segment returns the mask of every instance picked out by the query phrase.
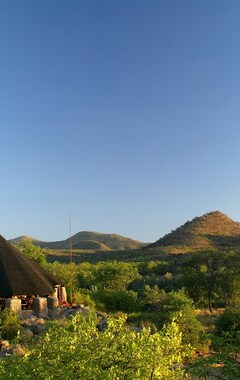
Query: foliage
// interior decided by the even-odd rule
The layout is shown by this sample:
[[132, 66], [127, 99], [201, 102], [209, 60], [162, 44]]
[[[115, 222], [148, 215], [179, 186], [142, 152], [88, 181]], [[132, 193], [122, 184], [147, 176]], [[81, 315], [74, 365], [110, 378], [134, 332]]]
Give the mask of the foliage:
[[47, 249], [43, 248], [39, 247], [41, 246], [34, 245], [28, 240], [24, 240], [18, 248], [22, 253], [35, 261], [39, 264], [43, 266], [45, 266], [47, 262], [46, 259], [46, 257], [48, 253]]
[[146, 310], [155, 310], [158, 308], [159, 304], [164, 298], [166, 295], [164, 291], [159, 289], [160, 288], [156, 285], [153, 287], [152, 288], [148, 285], [146, 285], [142, 296], [142, 302]]
[[66, 287], [68, 293], [69, 292], [71, 287], [71, 283], [72, 281], [73, 293], [74, 293], [78, 291], [77, 270], [77, 265], [73, 263], [72, 263], [71, 267], [69, 264], [60, 264], [59, 262], [55, 262], [50, 264], [48, 263], [45, 267], [48, 271], [52, 273], [55, 277], [60, 279]]
[[137, 293], [133, 291], [121, 290], [98, 290], [100, 291], [93, 292], [92, 296], [96, 303], [98, 309], [109, 312], [113, 312], [120, 311], [128, 313], [134, 311], [139, 310], [139, 304], [137, 300]]
[[76, 265], [77, 283], [80, 288], [84, 288], [95, 291], [96, 290], [110, 290], [114, 291], [122, 290], [126, 290], [130, 283], [137, 279], [141, 277], [138, 272], [137, 264], [131, 263], [127, 263], [112, 261], [107, 262], [101, 262], [94, 264], [84, 263]]
[[86, 289], [79, 289], [78, 291], [74, 292], [73, 297], [73, 304], [81, 305], [87, 306], [91, 308], [91, 310], [95, 310], [95, 303], [93, 299], [92, 292]]
[[33, 379], [44, 380], [48, 379], [69, 380], [75, 379], [88, 380], [133, 380], [149, 380], [174, 380], [183, 379], [185, 375], [181, 365], [185, 356], [189, 354], [189, 349], [183, 347], [178, 326], [174, 321], [161, 332], [151, 333], [150, 329], [143, 329], [140, 333], [127, 329], [125, 324], [126, 316], [108, 319], [108, 328], [103, 331], [99, 331], [96, 326], [98, 321], [95, 315], [90, 314], [84, 317], [79, 313], [71, 319], [66, 321], [65, 324], [57, 322], [52, 323], [46, 335], [40, 338], [37, 344], [22, 358], [14, 355], [0, 363], [0, 377], [7, 380], [16, 378], [20, 380]]
[[197, 348], [202, 345], [205, 340], [204, 331], [201, 323], [197, 320], [195, 312], [195, 308], [193, 302], [184, 292], [185, 291], [179, 290], [181, 291], [173, 291], [169, 293], [164, 293], [162, 292], [158, 302], [155, 305], [155, 314], [156, 312], [155, 321], [157, 328], [162, 328], [166, 324], [170, 322], [174, 318], [176, 318], [180, 329], [183, 335], [183, 341], [186, 343], [190, 343], [193, 347]]
[[[240, 271], [238, 267], [234, 261], [232, 263], [232, 267], [227, 267], [221, 274], [218, 281], [219, 281], [219, 296], [221, 297], [223, 305], [229, 307], [240, 307]], [[229, 262], [228, 265], [230, 266]]]
[[190, 259], [187, 264], [183, 270], [184, 275], [183, 278], [183, 284], [186, 288], [190, 297], [195, 301], [199, 301], [204, 300], [208, 307], [210, 312], [212, 311], [212, 307], [213, 301], [219, 289], [219, 286], [221, 282], [220, 279], [225, 269], [224, 264], [224, 255], [217, 252], [210, 252], [205, 253], [199, 253]]
[[0, 328], [1, 338], [9, 340], [13, 340], [17, 336], [19, 331], [21, 327], [19, 319], [16, 313], [9, 309], [6, 309], [0, 312]]
[[94, 282], [94, 265], [86, 262], [84, 263], [82, 263], [77, 266], [77, 282], [79, 287], [82, 288], [92, 289]]
[[150, 274], [163, 275], [167, 272], [169, 265], [169, 263], [165, 261], [153, 261], [151, 260], [147, 262], [143, 262], [139, 264], [139, 268], [141, 276], [142, 275], [148, 275]]
[[216, 323], [216, 331], [217, 335], [221, 336], [226, 333], [229, 332], [235, 333], [240, 332], [240, 308], [227, 308], [224, 312], [218, 319]]
[[188, 370], [190, 373], [200, 378], [204, 377], [205, 379], [209, 377], [218, 378], [229, 380], [238, 379], [240, 378], [240, 364], [238, 356], [239, 355], [240, 339], [240, 331], [236, 332], [238, 333], [232, 332], [223, 333], [221, 337], [213, 336], [213, 343], [215, 350], [213, 354], [207, 357], [201, 357], [191, 364]]
[[127, 289], [128, 285], [134, 280], [141, 277], [138, 272], [137, 265], [133, 263], [127, 263], [112, 261], [114, 262], [100, 262], [94, 266], [93, 271], [94, 278], [93, 283], [98, 289], [103, 288], [101, 289], [118, 290], [123, 290]]

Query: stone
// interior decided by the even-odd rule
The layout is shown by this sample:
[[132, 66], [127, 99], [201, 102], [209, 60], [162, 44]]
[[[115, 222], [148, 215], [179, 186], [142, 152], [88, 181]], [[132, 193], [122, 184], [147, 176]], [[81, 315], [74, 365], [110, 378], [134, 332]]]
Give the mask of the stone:
[[61, 284], [59, 291], [59, 296], [60, 302], [65, 303], [67, 302], [67, 297], [66, 288], [62, 285]]
[[37, 324], [39, 325], [34, 325], [32, 328], [32, 330], [33, 334], [38, 335], [47, 331], [47, 326], [42, 324]]
[[7, 298], [6, 301], [6, 308], [7, 308], [13, 311], [18, 314], [21, 314], [21, 299], [15, 298]]
[[35, 297], [37, 298], [33, 298], [33, 311], [36, 316], [43, 317], [47, 317], [48, 315], [47, 299], [44, 297]]
[[47, 303], [48, 309], [54, 309], [54, 308], [59, 306], [59, 303], [58, 298], [57, 298], [53, 296], [48, 296], [47, 299]]
[[1, 350], [4, 349], [5, 349], [9, 348], [9, 344], [10, 345], [8, 340], [5, 340], [1, 339], [0, 342], [0, 346]]
[[21, 339], [24, 341], [31, 340], [31, 339], [33, 336], [33, 331], [32, 333], [31, 329], [27, 328], [23, 328], [21, 334]]

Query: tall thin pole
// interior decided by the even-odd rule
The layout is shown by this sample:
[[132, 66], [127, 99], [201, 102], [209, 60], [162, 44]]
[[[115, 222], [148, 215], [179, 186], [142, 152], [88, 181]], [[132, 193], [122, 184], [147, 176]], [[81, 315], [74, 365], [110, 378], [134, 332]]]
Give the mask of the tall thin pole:
[[72, 230], [71, 223], [71, 212], [70, 210], [69, 225], [69, 232], [70, 236], [69, 240], [70, 248], [69, 254], [70, 258], [70, 290], [70, 303], [72, 306], [73, 290], [73, 273], [72, 256], [72, 235], [71, 228]]

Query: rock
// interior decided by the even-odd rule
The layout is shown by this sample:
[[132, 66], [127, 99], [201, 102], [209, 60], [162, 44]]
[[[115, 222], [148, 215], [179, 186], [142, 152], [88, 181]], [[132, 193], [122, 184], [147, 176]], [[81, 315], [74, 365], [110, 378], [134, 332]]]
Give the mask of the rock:
[[73, 308], [66, 308], [62, 309], [61, 315], [60, 313], [56, 318], [56, 319], [60, 320], [71, 317], [75, 315], [80, 312], [85, 315], [89, 313], [89, 309], [88, 309], [85, 307], [77, 307]]
[[21, 339], [25, 341], [26, 340], [30, 340], [33, 336], [33, 332], [28, 328], [23, 328], [21, 334]]
[[0, 342], [0, 349], [3, 350], [9, 348], [10, 345], [8, 340], [5, 340], [1, 339]]
[[47, 330], [47, 326], [46, 326], [42, 324], [39, 324], [32, 326], [31, 331], [32, 329], [33, 334], [38, 335], [42, 333], [45, 333]]
[[30, 328], [37, 325], [44, 325], [45, 323], [45, 319], [34, 316], [32, 316], [29, 318], [24, 320], [22, 324], [24, 326]]
[[[32, 315], [30, 318], [24, 320], [22, 324], [23, 328], [25, 328], [25, 330], [30, 330], [33, 334], [37, 334], [37, 335], [46, 331], [47, 330], [46, 321], [45, 319], [37, 317]], [[31, 333], [27, 332], [28, 335], [31, 335], [29, 334]]]
[[105, 318], [101, 320], [100, 320], [96, 327], [98, 327], [96, 328], [100, 331], [105, 331], [108, 327], [108, 320], [109, 319]]

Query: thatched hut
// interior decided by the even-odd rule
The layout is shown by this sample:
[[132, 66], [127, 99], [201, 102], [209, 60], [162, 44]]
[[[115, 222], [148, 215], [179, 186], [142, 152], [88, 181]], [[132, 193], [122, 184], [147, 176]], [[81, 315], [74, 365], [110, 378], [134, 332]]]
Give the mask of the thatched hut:
[[56, 286], [59, 285], [59, 280], [52, 275], [35, 262], [23, 254], [9, 242], [0, 235], [0, 298], [3, 300], [13, 297], [32, 296], [43, 296], [45, 297], [51, 295], [56, 294]]

